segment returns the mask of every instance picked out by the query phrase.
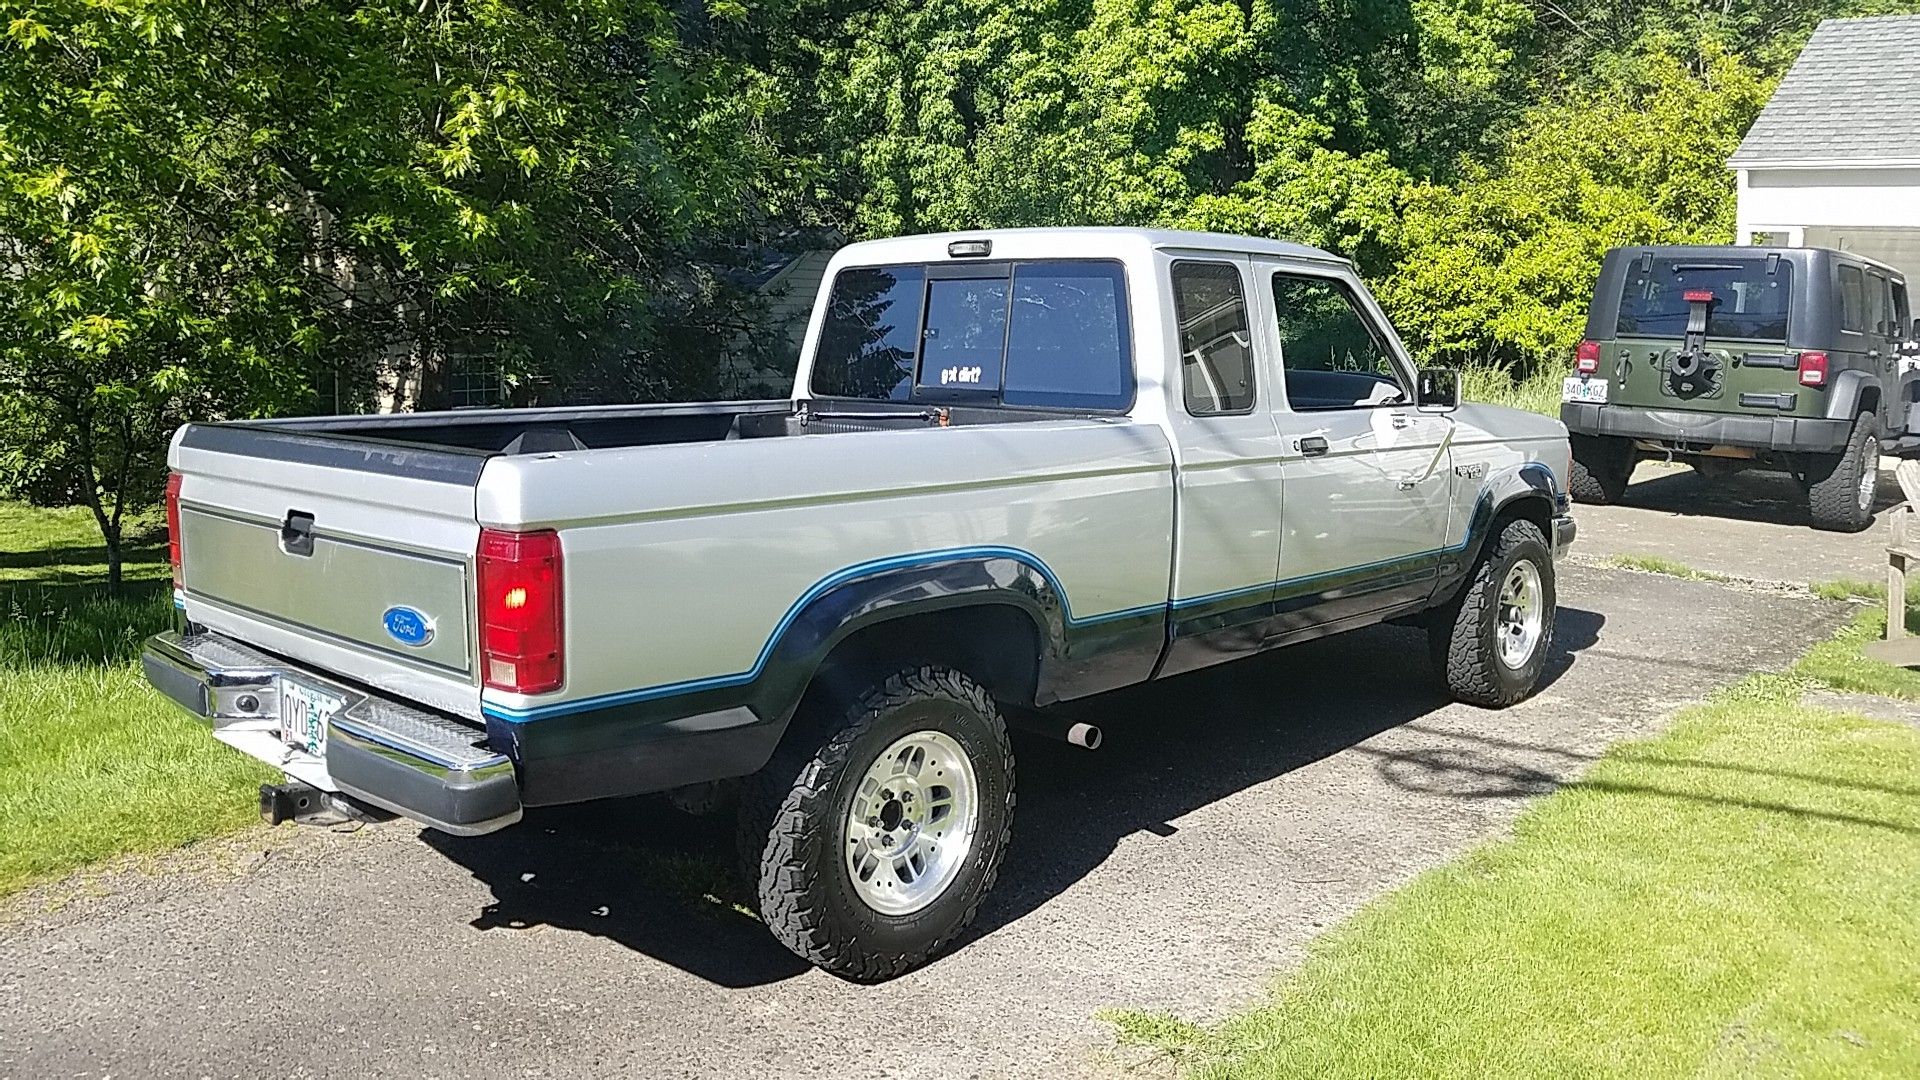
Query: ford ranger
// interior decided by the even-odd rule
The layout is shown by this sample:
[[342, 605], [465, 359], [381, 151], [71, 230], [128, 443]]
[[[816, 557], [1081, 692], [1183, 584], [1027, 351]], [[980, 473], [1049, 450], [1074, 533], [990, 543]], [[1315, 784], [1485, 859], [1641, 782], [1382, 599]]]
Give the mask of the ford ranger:
[[178, 619], [144, 651], [146, 677], [233, 747], [281, 768], [301, 789], [387, 809], [449, 834], [479, 834], [513, 825], [527, 808], [737, 781], [743, 851], [766, 926], [800, 956], [850, 979], [884, 979], [926, 961], [964, 929], [1001, 867], [1015, 803], [1009, 724], [1092, 747], [1099, 732], [1048, 707], [1389, 619], [1426, 626], [1435, 667], [1458, 700], [1499, 708], [1531, 693], [1552, 650], [1556, 558], [1571, 541], [1568, 436], [1557, 419], [1461, 401], [1453, 372], [1418, 369], [1348, 262], [1305, 246], [1228, 236], [1119, 229], [1032, 229], [890, 239], [847, 246], [828, 265], [790, 400], [192, 423], [174, 437], [167, 499]]

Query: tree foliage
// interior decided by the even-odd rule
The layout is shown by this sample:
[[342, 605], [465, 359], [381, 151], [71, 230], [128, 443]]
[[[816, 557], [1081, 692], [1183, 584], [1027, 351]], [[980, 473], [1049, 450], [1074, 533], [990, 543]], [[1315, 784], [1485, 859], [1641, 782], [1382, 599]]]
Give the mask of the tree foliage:
[[484, 364], [514, 402], [724, 394], [733, 387], [723, 352], [778, 352], [785, 334], [759, 322], [754, 269], [795, 237], [1044, 224], [1152, 224], [1262, 234], [1320, 245], [1353, 256], [1423, 356], [1516, 367], [1558, 362], [1578, 331], [1599, 255], [1610, 244], [1727, 239], [1733, 211], [1726, 157], [1820, 17], [1913, 9], [1913, 0], [1341, 0], [273, 0], [0, 0], [0, 320], [0, 491], [91, 506], [116, 549], [121, 508], [154, 496], [166, 433], [184, 419], [446, 404], [457, 366]]

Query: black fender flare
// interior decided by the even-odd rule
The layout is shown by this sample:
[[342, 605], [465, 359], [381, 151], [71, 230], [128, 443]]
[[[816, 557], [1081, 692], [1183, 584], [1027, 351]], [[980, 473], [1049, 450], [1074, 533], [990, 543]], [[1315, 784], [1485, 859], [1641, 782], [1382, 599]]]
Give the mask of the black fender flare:
[[986, 606], [1012, 607], [1032, 621], [1044, 661], [1062, 656], [1070, 617], [1064, 591], [1045, 564], [1029, 553], [1008, 548], [935, 553], [876, 567], [865, 573], [843, 571], [832, 584], [811, 590], [776, 633], [755, 688], [756, 711], [769, 718], [790, 716], [810, 682], [836, 646], [858, 632], [892, 620], [939, 611]]
[[1487, 477], [1476, 500], [1457, 559], [1443, 568], [1435, 596], [1436, 603], [1451, 599], [1476, 565], [1496, 523], [1521, 508], [1535, 511], [1549, 523], [1547, 542], [1552, 545], [1551, 522], [1556, 515], [1565, 512], [1568, 495], [1559, 490], [1551, 469], [1540, 461], [1530, 461], [1496, 471]]
[[[1834, 379], [1827, 396], [1825, 415], [1828, 419], [1842, 420], [1851, 423], [1861, 412], [1860, 401], [1869, 388], [1879, 391], [1879, 382], [1871, 373], [1857, 369], [1848, 369], [1839, 372]], [[1875, 411], [1877, 416], [1889, 403], [1883, 400]]]

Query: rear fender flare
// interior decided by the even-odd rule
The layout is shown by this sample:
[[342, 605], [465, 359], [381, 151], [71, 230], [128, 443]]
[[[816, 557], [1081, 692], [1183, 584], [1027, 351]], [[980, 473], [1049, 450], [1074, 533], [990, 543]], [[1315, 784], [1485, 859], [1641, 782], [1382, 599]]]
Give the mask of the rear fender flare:
[[1064, 593], [1049, 571], [1035, 557], [1009, 548], [975, 553], [957, 553], [853, 576], [822, 591], [802, 606], [778, 637], [755, 688], [756, 712], [784, 724], [834, 647], [860, 631], [891, 620], [945, 610], [991, 605], [1015, 608], [1032, 620], [1042, 652], [1041, 664], [1058, 659], [1065, 648], [1068, 611]]

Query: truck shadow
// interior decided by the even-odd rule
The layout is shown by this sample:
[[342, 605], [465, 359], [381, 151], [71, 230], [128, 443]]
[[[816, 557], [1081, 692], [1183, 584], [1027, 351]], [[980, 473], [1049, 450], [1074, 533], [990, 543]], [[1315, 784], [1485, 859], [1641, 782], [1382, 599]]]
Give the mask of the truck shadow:
[[[1137, 834], [1172, 835], [1181, 816], [1342, 751], [1449, 704], [1429, 669], [1420, 631], [1376, 627], [1072, 705], [1073, 711], [1102, 726], [1108, 738], [1094, 753], [1041, 738], [1015, 736], [1020, 796], [1014, 836], [995, 891], [988, 897], [966, 941], [992, 932], [1038, 909], [1101, 865], [1124, 838]], [[657, 797], [531, 811], [519, 826], [490, 836], [463, 839], [423, 830], [422, 839], [489, 887], [494, 899], [471, 922], [486, 931], [554, 927], [601, 936], [718, 985], [743, 989], [802, 974], [808, 966], [774, 942], [754, 915], [751, 888], [734, 873], [732, 816], [686, 817]], [[1605, 617], [1590, 611], [1562, 607], [1556, 626], [1556, 652], [1544, 676], [1548, 685], [1560, 678], [1597, 639]]]

